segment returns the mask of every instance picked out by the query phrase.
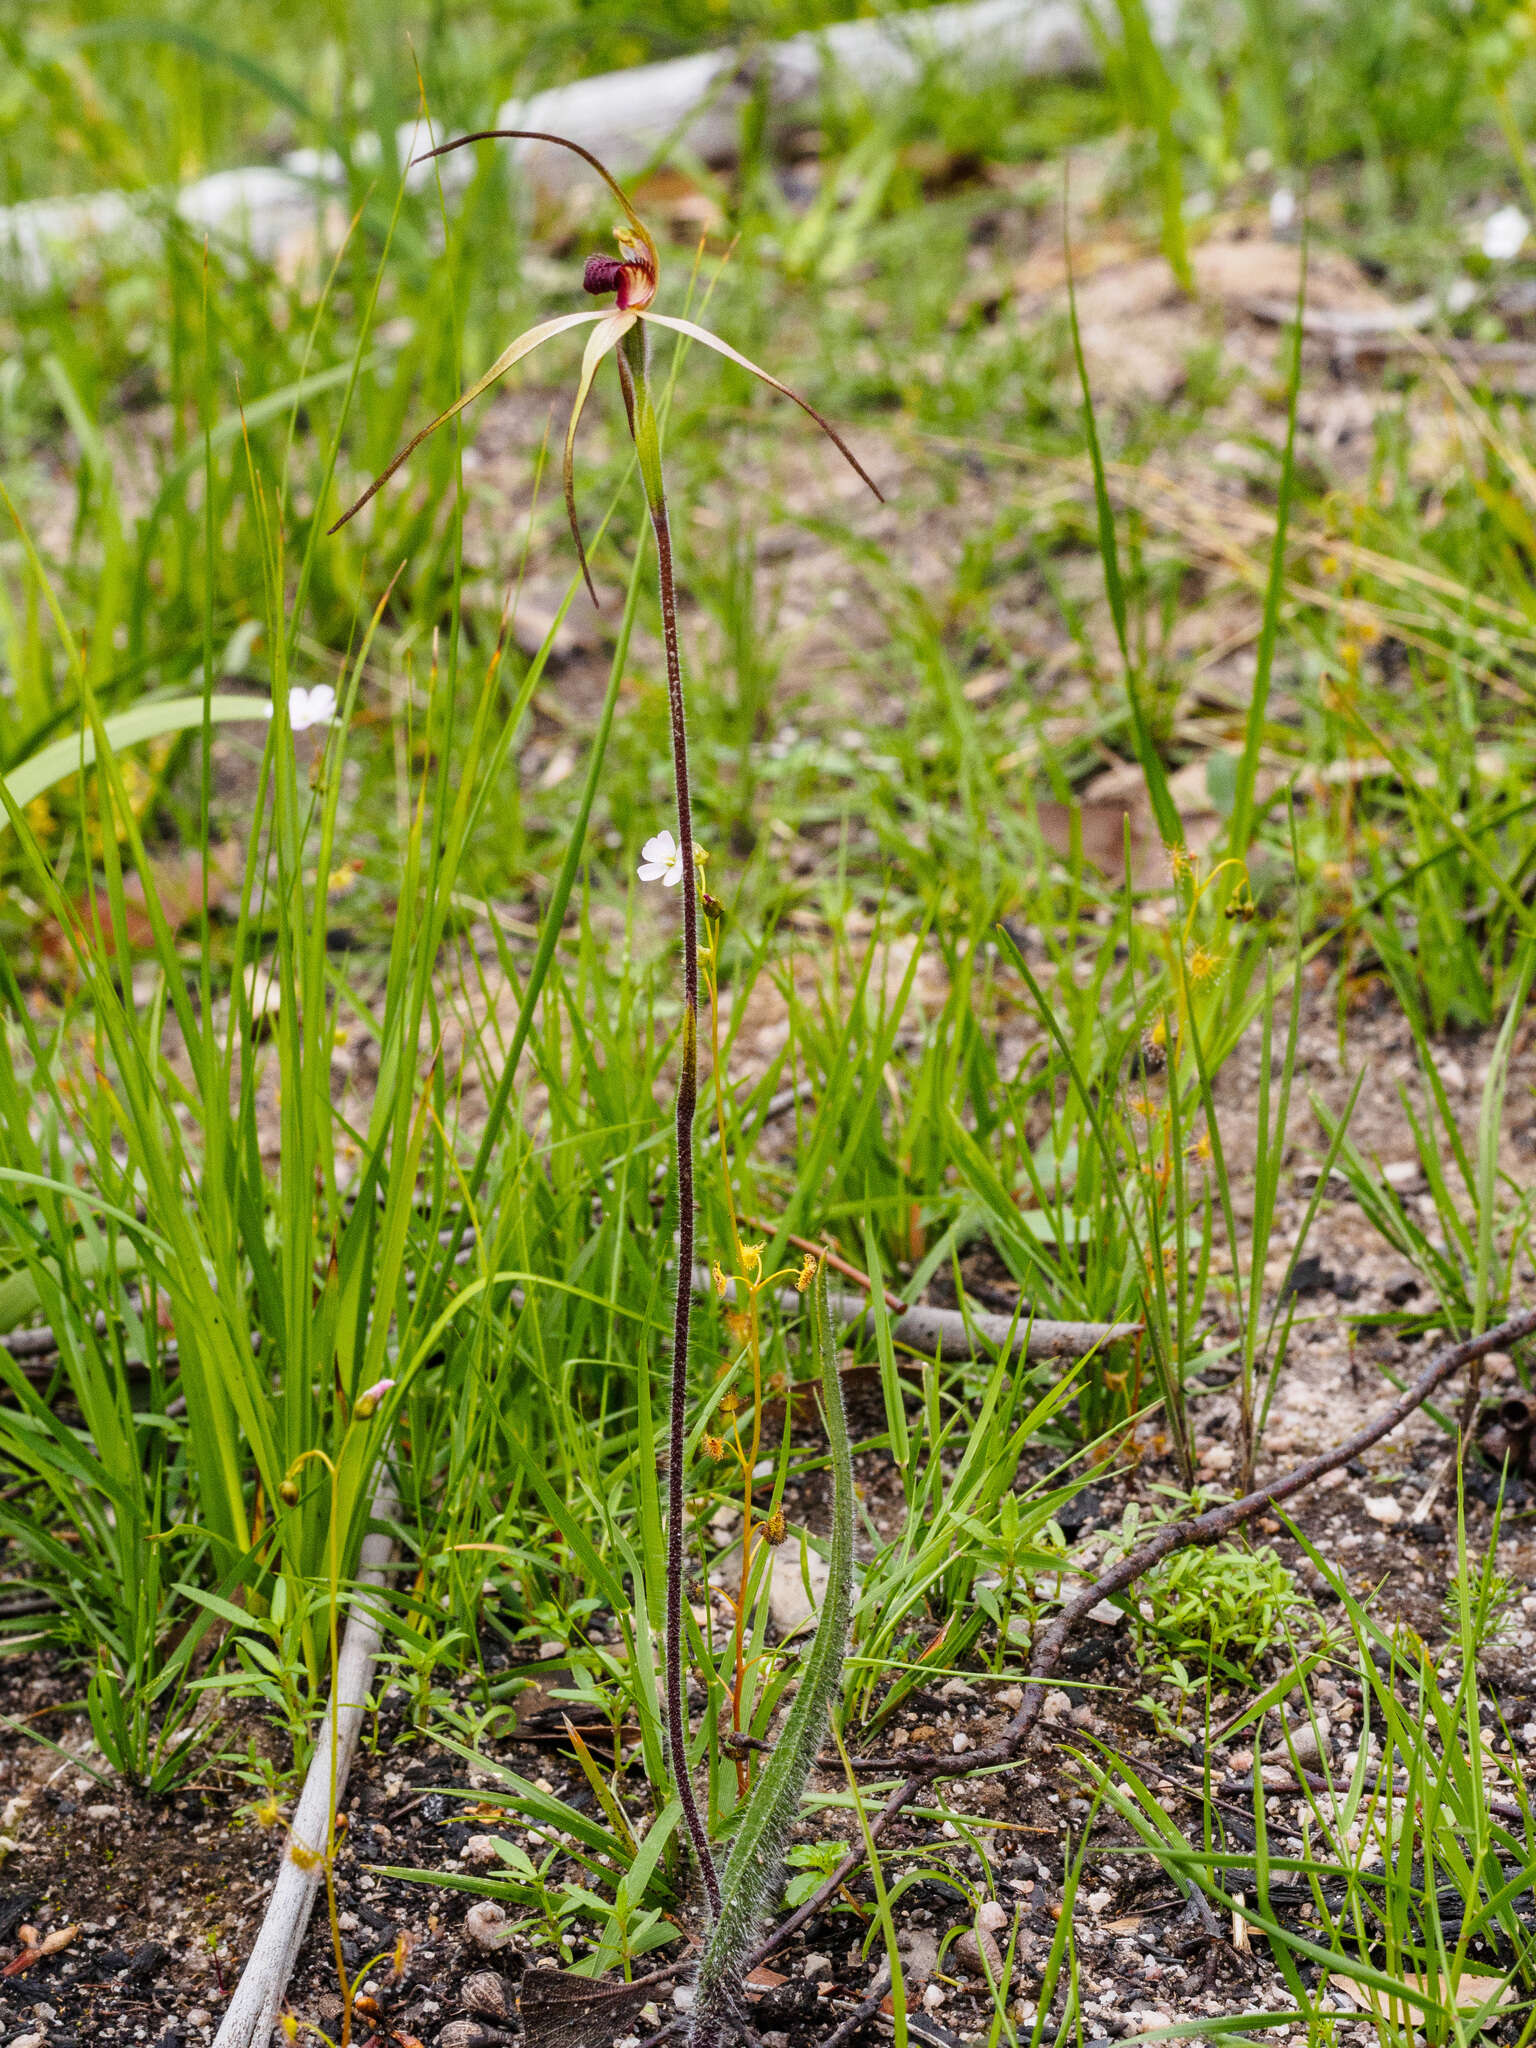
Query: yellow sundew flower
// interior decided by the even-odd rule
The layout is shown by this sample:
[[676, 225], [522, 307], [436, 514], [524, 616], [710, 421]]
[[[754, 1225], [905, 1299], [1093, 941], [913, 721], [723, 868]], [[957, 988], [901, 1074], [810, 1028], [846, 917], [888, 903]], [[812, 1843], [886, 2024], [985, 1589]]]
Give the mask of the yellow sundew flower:
[[1215, 979], [1222, 970], [1223, 964], [1221, 956], [1208, 947], [1199, 946], [1188, 956], [1187, 969], [1190, 980], [1198, 986]]
[[719, 1461], [727, 1455], [727, 1447], [725, 1443], [720, 1437], [713, 1435], [706, 1435], [702, 1440], [702, 1448], [705, 1455], [712, 1460]]

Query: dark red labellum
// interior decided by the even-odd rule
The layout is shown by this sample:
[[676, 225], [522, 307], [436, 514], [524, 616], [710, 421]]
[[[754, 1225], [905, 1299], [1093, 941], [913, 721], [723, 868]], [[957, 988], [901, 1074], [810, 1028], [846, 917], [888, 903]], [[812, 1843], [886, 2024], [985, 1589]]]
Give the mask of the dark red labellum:
[[626, 279], [627, 265], [619, 258], [602, 254], [593, 254], [587, 259], [583, 280], [583, 288], [588, 294], [597, 295], [620, 291]]

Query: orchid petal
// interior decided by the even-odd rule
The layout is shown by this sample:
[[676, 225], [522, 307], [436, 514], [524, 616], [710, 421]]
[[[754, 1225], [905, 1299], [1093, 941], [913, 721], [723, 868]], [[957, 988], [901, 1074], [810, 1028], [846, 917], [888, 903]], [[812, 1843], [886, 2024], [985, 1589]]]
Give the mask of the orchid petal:
[[445, 411], [424, 428], [399, 452], [359, 498], [327, 532], [332, 535], [352, 519], [361, 508], [373, 497], [425, 439], [459, 413], [517, 362], [551, 338], [583, 324], [589, 324], [612, 316], [608, 311], [565, 314], [532, 327], [516, 338], [485, 373]]
[[883, 494], [834, 426], [811, 404], [788, 386], [705, 328], [688, 320], [645, 311], [641, 317], [699, 342], [725, 357], [792, 401], [813, 420], [832, 441], [861, 479], [866, 483], [878, 500], [884, 503]]
[[585, 348], [578, 385], [570, 414], [564, 448], [563, 475], [567, 513], [583, 576], [595, 606], [598, 602], [577, 517], [574, 480], [575, 441], [578, 424], [600, 363], [636, 323], [640, 315], [633, 312], [609, 309], [602, 315]]

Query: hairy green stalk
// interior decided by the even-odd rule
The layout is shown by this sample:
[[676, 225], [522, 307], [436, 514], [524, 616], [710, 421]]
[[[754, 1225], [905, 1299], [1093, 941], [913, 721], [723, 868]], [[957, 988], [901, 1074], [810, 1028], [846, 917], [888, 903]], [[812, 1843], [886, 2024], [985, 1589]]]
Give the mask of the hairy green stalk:
[[830, 1573], [814, 1639], [803, 1665], [799, 1687], [777, 1742], [750, 1796], [722, 1875], [720, 1904], [699, 1964], [689, 2038], [693, 2048], [718, 2048], [735, 2033], [745, 1964], [765, 1911], [776, 1898], [783, 1851], [841, 1685], [851, 1613], [854, 1507], [851, 1456], [829, 1308], [825, 1263], [818, 1265], [810, 1290], [811, 1343], [819, 1369], [833, 1480]]

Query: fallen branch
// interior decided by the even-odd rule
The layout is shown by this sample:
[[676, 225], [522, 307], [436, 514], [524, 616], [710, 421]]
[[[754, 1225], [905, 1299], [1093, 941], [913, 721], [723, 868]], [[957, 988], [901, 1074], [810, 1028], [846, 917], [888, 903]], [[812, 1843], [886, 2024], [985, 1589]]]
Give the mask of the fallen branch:
[[[324, 1869], [324, 1858], [356, 1748], [384, 1624], [380, 1602], [359, 1602], [352, 1610], [341, 1645], [328, 1708], [284, 1848], [283, 1857], [261, 1928], [216, 2036], [213, 2048], [268, 2048]], [[379, 1530], [364, 1537], [355, 1583], [371, 1589], [381, 1586], [392, 1556], [393, 1538]], [[379, 1477], [370, 1517], [379, 1522], [393, 1516], [397, 1502], [390, 1478]], [[302, 1865], [294, 1856], [295, 1847], [306, 1853]]]
[[[1421, 1407], [1461, 1367], [1536, 1334], [1536, 1310], [1528, 1310], [1493, 1329], [1441, 1352], [1396, 1400], [1353, 1435], [1252, 1492], [1190, 1520], [1170, 1523], [1073, 1597], [1041, 1635], [1032, 1657], [1024, 1702], [996, 1742], [958, 1757], [934, 1752], [906, 1760], [908, 1775], [893, 1789], [880, 1812], [867, 1824], [866, 1839], [872, 1843], [925, 1786], [942, 1777], [959, 1777], [1014, 1762], [1035, 1728], [1050, 1684], [1072, 1631], [1101, 1600], [1119, 1594], [1174, 1552], [1217, 1542], [1262, 1512], [1288, 1500], [1375, 1445]], [[828, 1904], [866, 1859], [862, 1842], [805, 1902], [769, 1933], [747, 1960], [751, 1968], [779, 1950]]]
[[[1114, 1323], [1057, 1321], [1030, 1316], [1027, 1311], [1012, 1316], [974, 1310], [964, 1311], [917, 1305], [890, 1319], [891, 1339], [913, 1351], [950, 1360], [966, 1359], [977, 1355], [977, 1337], [1011, 1357], [1045, 1358], [1082, 1357], [1116, 1343], [1129, 1341], [1143, 1332], [1143, 1323], [1127, 1321]], [[833, 1319], [844, 1326], [844, 1342], [871, 1313], [871, 1302], [863, 1296], [838, 1293], [828, 1296]], [[703, 1294], [715, 1291], [708, 1267], [695, 1266], [695, 1290]], [[804, 1301], [793, 1289], [784, 1289], [777, 1296], [781, 1308], [798, 1309]]]

